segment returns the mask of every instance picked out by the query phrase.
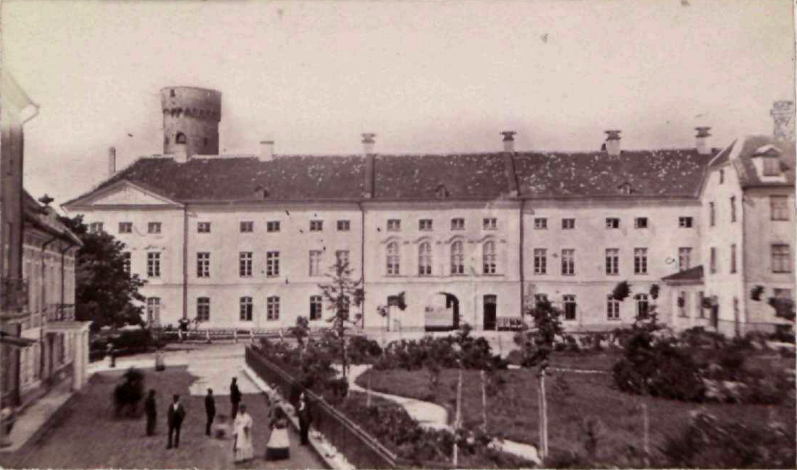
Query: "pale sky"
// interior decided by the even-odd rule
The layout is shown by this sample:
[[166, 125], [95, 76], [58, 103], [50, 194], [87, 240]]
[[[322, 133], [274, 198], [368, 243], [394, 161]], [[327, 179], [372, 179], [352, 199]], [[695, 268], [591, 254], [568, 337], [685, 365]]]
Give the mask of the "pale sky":
[[360, 153], [360, 133], [375, 132], [378, 153], [443, 153], [500, 150], [502, 130], [516, 130], [518, 150], [598, 150], [606, 129], [622, 129], [622, 148], [687, 147], [694, 145], [694, 126], [712, 125], [712, 146], [723, 147], [740, 134], [773, 132], [769, 111], [775, 99], [794, 99], [793, 4], [787, 0], [746, 0], [354, 1], [53, 1], [4, 0], [2, 6], [3, 61], [34, 101], [41, 105], [40, 114], [26, 125], [25, 185], [36, 198], [47, 192], [60, 204], [107, 178], [107, 147], [117, 147], [119, 169], [143, 154], [163, 153], [159, 89], [169, 86], [201, 86], [222, 91], [221, 153], [258, 153], [260, 139], [275, 139], [277, 154]]

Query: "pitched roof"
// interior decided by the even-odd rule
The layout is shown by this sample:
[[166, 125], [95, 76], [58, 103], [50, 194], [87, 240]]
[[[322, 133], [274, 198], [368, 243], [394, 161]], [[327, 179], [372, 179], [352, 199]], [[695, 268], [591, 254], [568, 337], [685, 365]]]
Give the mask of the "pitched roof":
[[[711, 163], [712, 167], [720, 166], [730, 161], [737, 170], [741, 187], [756, 186], [795, 186], [795, 148], [793, 142], [787, 142], [777, 141], [770, 136], [758, 135], [744, 137], [736, 140], [725, 149], [721, 151]], [[786, 181], [765, 181], [761, 180], [753, 162], [753, 157], [760, 153], [772, 152], [779, 153], [779, 157]]]
[[680, 271], [674, 274], [662, 278], [662, 281], [667, 282], [703, 282], [704, 270], [702, 265], [682, 271]]
[[53, 209], [47, 208], [34, 199], [27, 191], [23, 191], [23, 213], [24, 219], [39, 229], [67, 240], [73, 244], [78, 246], [82, 245], [81, 240], [71, 231], [59, 221]]

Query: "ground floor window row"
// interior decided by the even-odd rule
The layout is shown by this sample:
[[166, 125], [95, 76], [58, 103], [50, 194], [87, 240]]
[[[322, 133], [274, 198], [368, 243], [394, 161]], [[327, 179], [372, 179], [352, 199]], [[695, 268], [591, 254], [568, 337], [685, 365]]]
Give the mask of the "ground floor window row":
[[[255, 299], [250, 296], [241, 296], [238, 301], [239, 321], [253, 321], [256, 315]], [[212, 301], [210, 297], [196, 297], [196, 313], [195, 320], [199, 322], [207, 322], [211, 320]], [[307, 318], [312, 321], [321, 320], [324, 308], [322, 296], [318, 295], [309, 296], [306, 312]], [[265, 298], [266, 321], [279, 321], [282, 305], [280, 296], [273, 295]], [[146, 302], [146, 314], [148, 323], [160, 323], [161, 297], [147, 297]], [[344, 297], [344, 308], [349, 308], [349, 300]]]
[[[562, 310], [564, 320], [569, 321], [577, 320], [580, 311], [577, 296], [573, 294], [562, 294], [559, 300], [549, 298], [548, 294], [534, 294], [535, 305], [537, 306], [546, 301], [551, 303], [556, 307]], [[646, 318], [651, 314], [653, 304], [652, 300], [648, 294], [636, 294], [630, 299], [636, 316], [640, 318]], [[605, 318], [608, 320], [620, 320], [621, 304], [629, 302], [627, 301], [621, 302], [615, 299], [611, 293], [606, 295], [605, 308]]]

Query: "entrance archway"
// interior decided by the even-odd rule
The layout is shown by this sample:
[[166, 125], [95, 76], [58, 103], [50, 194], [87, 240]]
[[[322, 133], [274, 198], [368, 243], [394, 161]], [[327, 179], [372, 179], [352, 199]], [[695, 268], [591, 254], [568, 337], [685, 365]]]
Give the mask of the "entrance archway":
[[425, 331], [447, 331], [459, 328], [459, 315], [460, 301], [455, 295], [444, 292], [440, 292], [431, 296], [427, 301], [425, 308]]

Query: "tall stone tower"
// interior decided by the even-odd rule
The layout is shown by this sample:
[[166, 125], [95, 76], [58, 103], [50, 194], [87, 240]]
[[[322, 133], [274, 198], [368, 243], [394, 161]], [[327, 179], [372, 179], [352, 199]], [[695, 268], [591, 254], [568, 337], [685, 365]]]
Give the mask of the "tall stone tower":
[[774, 122], [773, 136], [775, 140], [782, 141], [795, 141], [795, 124], [794, 120], [795, 108], [795, 102], [786, 100], [774, 101], [770, 114]]
[[163, 116], [164, 154], [185, 154], [186, 159], [196, 155], [219, 155], [219, 125], [221, 118], [221, 93], [214, 90], [192, 87], [168, 87], [161, 90], [161, 99]]

